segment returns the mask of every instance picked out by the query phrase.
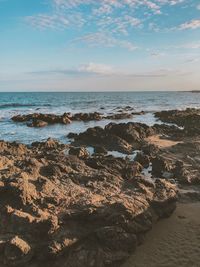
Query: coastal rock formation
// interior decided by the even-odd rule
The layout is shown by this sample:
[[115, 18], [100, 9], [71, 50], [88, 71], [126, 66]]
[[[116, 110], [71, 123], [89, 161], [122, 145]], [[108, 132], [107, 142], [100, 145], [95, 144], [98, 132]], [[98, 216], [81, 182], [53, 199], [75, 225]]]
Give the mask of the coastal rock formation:
[[118, 120], [127, 119], [133, 118], [133, 114], [127, 113], [115, 113], [117, 114], [113, 114], [103, 117], [106, 119]]
[[183, 131], [186, 136], [190, 136], [199, 135], [200, 133], [200, 109], [188, 108], [185, 110], [173, 110], [157, 112], [156, 111], [155, 116], [164, 122], [171, 123], [175, 123], [175, 124], [184, 128], [184, 131]]
[[78, 157], [79, 158], [83, 158], [81, 159], [87, 158], [89, 157], [89, 153], [86, 148], [82, 147], [71, 147], [69, 150], [69, 155], [74, 155]]
[[62, 115], [48, 114], [36, 113], [25, 115], [17, 115], [11, 118], [15, 122], [26, 122], [28, 127], [43, 127], [49, 124], [54, 124], [58, 123], [63, 124], [68, 124], [72, 122], [73, 121], [85, 121], [96, 120], [100, 120], [102, 119], [102, 115], [99, 113], [96, 112], [92, 113], [78, 113], [73, 115], [69, 113], [65, 113]]
[[[36, 113], [20, 115], [21, 114], [12, 117], [13, 122], [26, 122], [27, 126], [30, 127], [44, 127], [50, 124], [68, 124], [72, 122], [73, 121], [85, 121], [83, 122], [92, 121], [98, 121], [104, 119], [114, 120], [131, 119], [133, 116], [133, 114], [126, 112], [120, 113], [116, 113], [109, 115], [104, 115], [100, 113], [96, 112], [92, 112], [94, 113], [79, 113], [73, 114], [69, 113], [65, 113], [61, 115]], [[141, 113], [137, 113], [135, 114], [139, 114]]]
[[67, 124], [71, 123], [70, 114], [71, 113], [65, 113], [62, 115], [47, 114], [37, 113], [32, 113], [34, 114], [22, 115], [17, 115], [12, 117], [12, 120], [15, 122], [26, 122], [28, 127], [43, 127], [49, 124], [61, 123], [62, 124]]
[[[153, 223], [159, 219], [170, 215], [176, 207], [177, 193], [176, 186], [163, 179], [147, 180], [141, 174], [142, 166], [138, 163], [125, 159], [115, 158], [111, 156], [103, 156], [85, 157], [85, 149], [71, 148], [71, 156], [66, 153], [69, 147], [54, 140], [50, 139], [45, 142], [35, 142], [30, 146], [0, 141], [0, 253], [0, 265], [7, 267], [14, 266], [25, 266], [38, 267], [49, 266], [56, 267], [60, 266], [67, 267], [115, 267], [120, 266], [142, 241], [145, 233], [151, 229]], [[150, 134], [148, 127], [135, 125], [109, 125], [106, 129], [109, 133], [116, 134], [120, 138], [125, 138], [126, 142], [139, 141], [141, 137]], [[93, 133], [92, 140], [96, 140], [95, 133], [104, 129], [88, 130]]]
[[[199, 175], [200, 169], [200, 159], [199, 155], [200, 151], [200, 145], [199, 141], [189, 141], [188, 137], [185, 141], [183, 140], [168, 148], [164, 148], [159, 150], [156, 154], [152, 153], [150, 156], [150, 160], [152, 164], [152, 174], [154, 178], [158, 177], [170, 180], [170, 179], [174, 179], [180, 184], [186, 184], [191, 185], [200, 184], [200, 179]], [[148, 155], [148, 151], [146, 147], [142, 147], [142, 151]]]
[[130, 154], [135, 150], [140, 148], [144, 142], [144, 139], [154, 133], [154, 129], [153, 128], [141, 123], [134, 123], [131, 122], [127, 123], [121, 123], [119, 124], [111, 123], [105, 126], [105, 128], [97, 127], [87, 129], [86, 131], [78, 135], [74, 135], [70, 134], [74, 139], [74, 144], [80, 144], [90, 146], [102, 146], [108, 150], [118, 151], [123, 153]]

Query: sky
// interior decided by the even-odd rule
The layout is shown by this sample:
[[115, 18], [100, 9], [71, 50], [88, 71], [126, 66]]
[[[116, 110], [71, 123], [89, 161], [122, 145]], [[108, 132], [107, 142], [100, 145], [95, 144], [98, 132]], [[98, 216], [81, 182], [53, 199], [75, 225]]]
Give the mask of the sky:
[[122, 91], [161, 90], [200, 90], [200, 0], [102, 0], [96, 1], [90, 0], [0, 0], [0, 91]]

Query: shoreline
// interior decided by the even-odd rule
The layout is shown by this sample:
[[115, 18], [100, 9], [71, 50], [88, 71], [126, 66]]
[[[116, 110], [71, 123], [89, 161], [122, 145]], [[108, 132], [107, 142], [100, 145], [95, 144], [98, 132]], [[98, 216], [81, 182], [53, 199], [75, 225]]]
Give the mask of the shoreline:
[[154, 225], [152, 230], [146, 235], [144, 244], [138, 247], [134, 255], [132, 255], [128, 261], [122, 267], [147, 267], [145, 266], [154, 267], [175, 267], [179, 266], [184, 267], [199, 267], [200, 253], [200, 202], [189, 202], [187, 203], [178, 203], [175, 211], [170, 218], [163, 220], [159, 221], [156, 225]]
[[[80, 133], [71, 132], [68, 137], [72, 141], [68, 144], [61, 143], [51, 138], [43, 142], [35, 142], [30, 145], [0, 141], [0, 203], [0, 211], [3, 222], [8, 222], [1, 225], [0, 246], [2, 253], [1, 261], [8, 267], [13, 265], [16, 260], [18, 265], [41, 266], [50, 264], [54, 267], [61, 266], [83, 267], [87, 266], [96, 267], [120, 267], [130, 257], [124, 267], [142, 267], [147, 265], [150, 255], [152, 267], [176, 267], [177, 261], [186, 267], [189, 261], [195, 266], [199, 253], [197, 241], [193, 236], [199, 235], [194, 217], [200, 206], [200, 179], [199, 175], [200, 167], [200, 135], [200, 110], [186, 109], [157, 112], [155, 116], [164, 123], [151, 126], [135, 122], [110, 123], [103, 127], [91, 127]], [[41, 118], [48, 124], [69, 123], [70, 115], [57, 116], [35, 115], [13, 117], [16, 122], [41, 122]], [[75, 120], [100, 118], [98, 113], [88, 114], [81, 113], [71, 118]], [[184, 241], [186, 228], [190, 225], [191, 236], [187, 236], [187, 242]], [[184, 259], [181, 253], [188, 249], [191, 258]], [[114, 155], [127, 155], [120, 158]], [[93, 148], [90, 154], [87, 148]], [[110, 150], [118, 153], [110, 154]]]

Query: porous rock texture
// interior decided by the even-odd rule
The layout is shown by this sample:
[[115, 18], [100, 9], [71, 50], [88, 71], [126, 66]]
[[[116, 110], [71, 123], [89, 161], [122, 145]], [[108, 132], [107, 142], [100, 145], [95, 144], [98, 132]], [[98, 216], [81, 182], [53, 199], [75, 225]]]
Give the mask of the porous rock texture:
[[[176, 186], [163, 179], [147, 180], [141, 173], [142, 167], [139, 163], [124, 159], [101, 155], [90, 157], [82, 157], [83, 153], [71, 153], [76, 155], [67, 155], [68, 146], [51, 139], [43, 143], [35, 142], [30, 146], [14, 143], [0, 142], [0, 266], [6, 267], [11, 266], [50, 267], [115, 267], [120, 266], [142, 241], [145, 233], [151, 229], [153, 223], [159, 219], [170, 215], [176, 207], [177, 193]], [[78, 152], [86, 151], [82, 149]]]
[[170, 123], [174, 123], [179, 126], [184, 128], [183, 132], [185, 136], [192, 136], [199, 135], [200, 133], [200, 109], [190, 108], [188, 108], [184, 110], [172, 110], [156, 112], [155, 115], [158, 118], [162, 121], [165, 122]]

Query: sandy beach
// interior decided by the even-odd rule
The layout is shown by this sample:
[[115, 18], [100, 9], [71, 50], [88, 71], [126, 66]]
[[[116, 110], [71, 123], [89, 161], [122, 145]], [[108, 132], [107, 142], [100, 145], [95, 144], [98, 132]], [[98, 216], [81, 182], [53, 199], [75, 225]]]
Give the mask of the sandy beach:
[[175, 267], [179, 266], [184, 267], [200, 267], [200, 205], [199, 201], [194, 203], [178, 203], [177, 208], [173, 215], [169, 218], [161, 221], [153, 227], [152, 231], [147, 234], [144, 244], [139, 247], [135, 253], [123, 267]]

